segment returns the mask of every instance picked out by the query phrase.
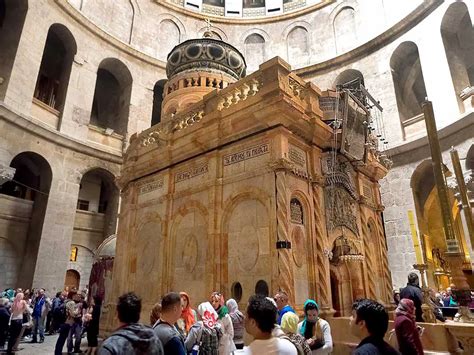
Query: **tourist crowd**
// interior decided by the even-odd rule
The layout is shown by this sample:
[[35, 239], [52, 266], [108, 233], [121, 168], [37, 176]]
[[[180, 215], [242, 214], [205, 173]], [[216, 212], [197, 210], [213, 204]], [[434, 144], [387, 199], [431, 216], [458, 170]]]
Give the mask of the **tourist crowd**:
[[[244, 311], [240, 311], [237, 301], [233, 299], [225, 300], [221, 292], [213, 292], [206, 301], [193, 308], [190, 297], [186, 292], [166, 294], [151, 310], [149, 326], [139, 322], [142, 307], [140, 297], [132, 292], [119, 296], [116, 309], [119, 326], [98, 348], [98, 338], [101, 307], [101, 298], [95, 297], [87, 304], [87, 292], [66, 291], [57, 293], [53, 300], [46, 296], [44, 289], [22, 291], [9, 289], [2, 293], [0, 300], [0, 352], [7, 345], [6, 353], [10, 354], [19, 350], [20, 339], [43, 343], [46, 332], [50, 334], [59, 333], [55, 348], [55, 355], [61, 355], [66, 341], [68, 353], [80, 353], [81, 338], [87, 332], [88, 353], [101, 355], [124, 354], [222, 355], [239, 354], [277, 354], [288, 355], [329, 354], [334, 350], [330, 324], [319, 316], [320, 310], [318, 303], [311, 299], [305, 301], [301, 318], [289, 303], [288, 295], [281, 290], [272, 298], [259, 295], [251, 296]], [[408, 277], [408, 284], [395, 295], [396, 308], [393, 334], [400, 352], [384, 341], [388, 326], [389, 316], [383, 305], [375, 301], [367, 299], [358, 300], [353, 304], [350, 325], [352, 334], [361, 340], [351, 354], [411, 354], [420, 355], [424, 353], [421, 341], [423, 329], [416, 324], [422, 320], [423, 297], [417, 274], [411, 273]], [[430, 297], [436, 317], [443, 317], [436, 313], [436, 307], [453, 306], [458, 304], [449, 288], [445, 294], [431, 292]], [[244, 335], [246, 331], [254, 339], [248, 346], [244, 346]]]
[[9, 288], [3, 292], [0, 298], [0, 352], [4, 351], [6, 345], [6, 354], [12, 354], [20, 350], [20, 341], [28, 341], [32, 343], [43, 343], [45, 339], [45, 334], [51, 334], [59, 333], [55, 353], [60, 355], [67, 340], [67, 353], [77, 353], [81, 352], [80, 348], [82, 337], [87, 331], [88, 349], [87, 353], [94, 354], [98, 344], [101, 299], [97, 297], [92, 298], [90, 306], [86, 303], [87, 290], [81, 293], [75, 291], [68, 291], [58, 292], [53, 299], [47, 296], [43, 288], [24, 291], [20, 288], [15, 290]]

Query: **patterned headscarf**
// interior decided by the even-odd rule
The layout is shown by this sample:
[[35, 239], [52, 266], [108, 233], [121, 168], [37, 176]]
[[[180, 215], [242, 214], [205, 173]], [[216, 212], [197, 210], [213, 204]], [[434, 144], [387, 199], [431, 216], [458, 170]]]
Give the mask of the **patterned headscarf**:
[[400, 301], [397, 308], [396, 307], [395, 314], [398, 315], [404, 315], [408, 317], [413, 320], [415, 317], [415, 310], [414, 303], [411, 299], [404, 298], [400, 300]]
[[215, 301], [215, 300], [219, 301], [219, 306], [215, 311], [217, 312], [219, 320], [225, 317], [229, 312], [227, 307], [225, 305], [224, 298], [222, 294], [218, 292], [213, 292], [211, 295], [211, 301]]
[[286, 333], [296, 334], [297, 332], [297, 328], [299, 321], [299, 316], [292, 312], [287, 312], [283, 315], [281, 323], [281, 329]]
[[308, 309], [306, 309], [309, 304], [314, 304], [318, 310], [319, 312], [319, 307], [315, 300], [311, 300], [313, 299], [309, 299], [305, 301], [304, 305], [305, 317], [303, 321], [302, 326], [300, 330], [301, 335], [305, 335], [307, 324], [308, 323], [307, 318], [307, 313], [306, 315], [307, 310]]
[[198, 310], [200, 316], [204, 325], [208, 328], [212, 329], [215, 327], [218, 320], [218, 316], [217, 313], [213, 307], [210, 302], [204, 302], [199, 305]]

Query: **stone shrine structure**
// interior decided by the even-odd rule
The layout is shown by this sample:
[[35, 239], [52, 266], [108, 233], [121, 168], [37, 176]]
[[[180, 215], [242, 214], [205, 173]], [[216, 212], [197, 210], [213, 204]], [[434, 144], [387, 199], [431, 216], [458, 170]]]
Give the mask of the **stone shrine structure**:
[[[290, 65], [277, 57], [261, 65], [258, 70], [245, 78], [245, 59], [235, 48], [219, 40], [204, 38], [182, 42], [169, 53], [167, 69], [169, 80], [165, 87], [161, 123], [131, 137], [119, 182], [122, 199], [113, 276], [113, 291], [107, 294], [105, 323], [108, 330], [113, 329], [113, 305], [118, 295], [133, 289], [143, 297], [143, 320], [164, 293], [171, 291], [187, 291], [196, 304], [207, 299], [212, 290], [221, 290], [227, 298], [233, 297], [243, 306], [253, 293], [272, 294], [281, 288], [289, 293], [291, 303], [300, 309], [308, 297], [317, 299], [326, 314], [349, 315], [352, 301], [359, 297], [375, 298], [388, 305], [391, 299], [391, 282], [381, 214], [382, 209], [378, 181], [387, 173], [386, 162], [376, 149], [367, 149], [371, 144], [359, 144], [365, 163], [341, 153], [342, 145], [334, 142], [341, 142], [341, 131], [347, 149], [353, 141], [345, 120], [335, 134], [331, 125], [331, 106], [322, 109], [322, 97], [329, 98], [316, 85], [306, 82], [291, 72]], [[363, 126], [362, 120], [352, 124]]]

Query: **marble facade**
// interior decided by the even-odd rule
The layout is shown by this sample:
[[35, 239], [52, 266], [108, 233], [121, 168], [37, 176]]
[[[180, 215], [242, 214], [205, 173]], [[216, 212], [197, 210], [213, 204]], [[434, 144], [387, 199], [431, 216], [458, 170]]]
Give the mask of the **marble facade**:
[[[242, 306], [255, 291], [257, 282], [266, 283], [270, 293], [283, 289], [289, 293], [291, 302], [300, 309], [307, 296], [318, 300], [327, 314], [334, 314], [336, 302], [339, 314], [348, 314], [350, 302], [357, 296], [374, 297], [388, 305], [391, 298], [391, 283], [381, 217], [381, 206], [378, 182], [388, 171], [372, 153], [364, 166], [352, 164], [339, 153], [338, 158], [346, 167], [346, 183], [336, 187], [348, 194], [349, 204], [341, 200], [342, 206], [348, 206], [345, 217], [352, 217], [353, 224], [326, 223], [330, 207], [324, 197], [330, 181], [326, 162], [330, 157], [332, 130], [322, 119], [322, 112], [319, 106], [320, 89], [293, 74], [289, 65], [277, 57], [260, 66], [258, 71], [220, 90], [214, 90], [195, 103], [147, 130], [131, 138], [119, 183], [122, 191], [122, 199], [113, 278], [113, 291], [108, 294], [106, 309], [112, 310], [116, 297], [125, 291], [134, 290], [143, 297], [143, 319], [165, 292], [186, 290], [196, 303], [206, 300], [211, 291], [220, 290], [228, 297], [237, 297]], [[335, 265], [330, 259], [336, 241], [342, 234], [348, 239], [360, 257], [359, 261], [345, 261]], [[112, 317], [102, 325], [108, 330], [113, 329]], [[253, 95], [242, 95], [244, 88], [254, 87]], [[277, 248], [277, 242], [291, 242], [291, 247]], [[331, 295], [331, 279], [337, 290]], [[365, 196], [363, 190], [371, 190], [370, 197]], [[369, 234], [367, 224], [374, 225]]]

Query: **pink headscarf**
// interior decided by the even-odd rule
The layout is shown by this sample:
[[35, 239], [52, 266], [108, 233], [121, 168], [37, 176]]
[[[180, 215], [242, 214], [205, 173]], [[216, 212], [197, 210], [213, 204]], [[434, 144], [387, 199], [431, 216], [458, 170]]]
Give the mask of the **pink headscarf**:
[[213, 307], [210, 302], [204, 302], [199, 305], [198, 310], [204, 325], [208, 328], [213, 329], [216, 325], [218, 320], [218, 316], [217, 313]]
[[402, 298], [404, 299], [401, 299], [397, 308], [395, 312], [397, 316], [398, 315], [404, 315], [410, 318], [410, 319], [414, 320], [415, 316], [415, 311], [414, 302], [411, 300], [406, 298]]

